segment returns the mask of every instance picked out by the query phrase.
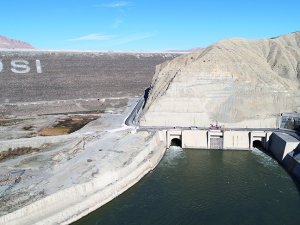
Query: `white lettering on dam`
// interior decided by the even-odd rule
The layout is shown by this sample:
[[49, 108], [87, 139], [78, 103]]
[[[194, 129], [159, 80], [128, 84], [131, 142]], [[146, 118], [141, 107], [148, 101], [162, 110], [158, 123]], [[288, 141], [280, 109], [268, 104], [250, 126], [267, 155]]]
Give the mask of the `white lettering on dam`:
[[36, 60], [36, 69], [37, 73], [42, 73], [42, 69], [40, 60]]
[[18, 74], [22, 74], [29, 73], [30, 71], [29, 62], [25, 60], [12, 60], [11, 63], [11, 67], [12, 65], [11, 71]]
[[26, 74], [30, 72], [30, 71], [35, 72], [36, 70], [36, 73], [41, 74], [42, 72], [42, 65], [40, 60], [35, 60], [35, 62], [30, 63], [29, 61], [21, 59], [15, 60], [11, 60], [10, 65], [6, 65], [6, 63], [3, 63], [1, 59], [0, 60], [0, 73], [10, 69], [11, 71], [12, 72], [16, 74]]

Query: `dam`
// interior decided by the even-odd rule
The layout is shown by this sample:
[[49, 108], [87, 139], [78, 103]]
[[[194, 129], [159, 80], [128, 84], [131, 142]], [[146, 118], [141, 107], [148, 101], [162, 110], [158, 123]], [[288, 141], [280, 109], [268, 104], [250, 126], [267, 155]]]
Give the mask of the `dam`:
[[129, 98], [133, 98], [142, 94], [144, 89], [149, 87], [156, 65], [176, 57], [181, 54], [173, 53], [113, 53], [106, 52], [46, 51], [34, 50], [30, 51], [6, 50], [0, 50], [0, 115], [15, 115], [26, 116], [32, 114], [40, 114], [104, 111], [108, 108], [113, 108], [125, 106]]
[[[223, 41], [198, 52], [185, 55], [169, 54], [129, 54], [91, 52], [87, 53], [61, 52], [1, 52], [0, 87], [2, 91], [0, 97], [1, 131], [0, 154], [1, 162], [0, 187], [1, 194], [0, 215], [0, 224], [71, 223], [101, 207], [130, 188], [147, 174], [155, 173], [154, 168], [161, 162], [172, 168], [153, 185], [166, 193], [164, 207], [186, 221], [191, 218], [190, 224], [197, 224], [198, 220], [203, 222], [221, 215], [219, 220], [210, 220], [212, 224], [238, 224], [242, 222], [235, 217], [242, 215], [247, 224], [271, 223], [292, 224], [298, 211], [298, 180], [300, 172], [299, 137], [299, 111], [300, 103], [296, 63], [280, 68], [286, 61], [277, 56], [277, 52], [281, 52], [283, 44], [295, 45], [299, 42], [291, 41], [295, 36], [261, 41]], [[85, 126], [74, 131], [59, 125], [81, 120], [83, 114], [90, 114], [96, 118]], [[188, 193], [176, 202], [177, 208], [169, 208], [186, 189]], [[142, 192], [149, 194], [154, 187], [148, 184]], [[155, 205], [145, 206], [153, 209], [160, 199], [149, 198]], [[293, 202], [294, 212], [287, 212], [289, 202]], [[297, 51], [291, 51], [290, 58], [297, 60]], [[120, 205], [115, 205], [108, 215], [113, 215]], [[253, 221], [252, 208], [260, 216]], [[234, 54], [239, 45], [244, 55]], [[162, 183], [164, 179], [173, 179], [172, 183]], [[147, 86], [149, 87], [142, 98], [138, 100]], [[160, 218], [162, 224], [171, 223]], [[187, 216], [179, 213], [184, 208]], [[277, 216], [281, 215], [292, 219], [288, 220]], [[269, 162], [276, 170], [268, 168]], [[254, 71], [252, 65], [260, 65]], [[115, 213], [119, 219], [125, 217]], [[210, 126], [211, 121], [219, 121]], [[274, 159], [284, 166], [284, 170]], [[139, 199], [135, 204], [141, 206]], [[277, 187], [277, 181], [283, 185]], [[151, 210], [144, 210], [151, 215]], [[269, 214], [276, 215], [270, 219]], [[231, 218], [226, 220], [226, 214]]]

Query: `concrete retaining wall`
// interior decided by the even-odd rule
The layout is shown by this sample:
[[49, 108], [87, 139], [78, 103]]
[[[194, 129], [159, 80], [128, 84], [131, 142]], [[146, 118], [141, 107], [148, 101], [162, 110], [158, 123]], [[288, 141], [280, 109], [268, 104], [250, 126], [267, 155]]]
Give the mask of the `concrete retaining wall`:
[[292, 174], [299, 180], [300, 180], [300, 141], [294, 137], [288, 134], [284, 133], [273, 133], [270, 138], [269, 150], [270, 150], [278, 161], [284, 166], [286, 170]]
[[232, 131], [228, 131], [224, 132], [224, 149], [249, 149], [251, 147], [249, 142], [250, 142], [249, 138], [250, 132]]
[[182, 147], [185, 148], [192, 148], [190, 149], [197, 148], [206, 149], [208, 148], [207, 143], [207, 131], [203, 130], [186, 130], [182, 131], [182, 141], [183, 139]]
[[283, 161], [287, 154], [295, 150], [300, 143], [300, 141], [293, 137], [287, 134], [283, 133], [273, 133], [270, 138], [270, 142], [269, 149], [273, 154], [277, 160], [278, 160], [281, 162]]

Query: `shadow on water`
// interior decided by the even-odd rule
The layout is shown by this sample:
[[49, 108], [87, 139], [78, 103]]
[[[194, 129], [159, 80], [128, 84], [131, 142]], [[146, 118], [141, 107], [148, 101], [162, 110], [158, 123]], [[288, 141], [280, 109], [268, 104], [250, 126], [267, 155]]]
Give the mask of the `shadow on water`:
[[[300, 195], [300, 181], [295, 177], [297, 176], [293, 176], [295, 175], [289, 173], [298, 191], [299, 197]], [[288, 172], [286, 169], [285, 170]]]

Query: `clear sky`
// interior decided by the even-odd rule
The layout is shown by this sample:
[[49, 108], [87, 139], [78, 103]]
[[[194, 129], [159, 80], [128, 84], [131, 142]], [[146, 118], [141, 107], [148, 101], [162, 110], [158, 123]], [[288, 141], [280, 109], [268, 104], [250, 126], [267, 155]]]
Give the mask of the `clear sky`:
[[268, 38], [300, 30], [300, 0], [204, 0], [126, 0], [122, 1], [82, 0], [0, 0], [0, 35], [22, 40], [29, 42], [36, 48], [51, 49], [105, 50], [157, 51], [164, 50], [179, 50], [200, 47], [205, 47], [221, 39], [232, 37], [255, 38]]

